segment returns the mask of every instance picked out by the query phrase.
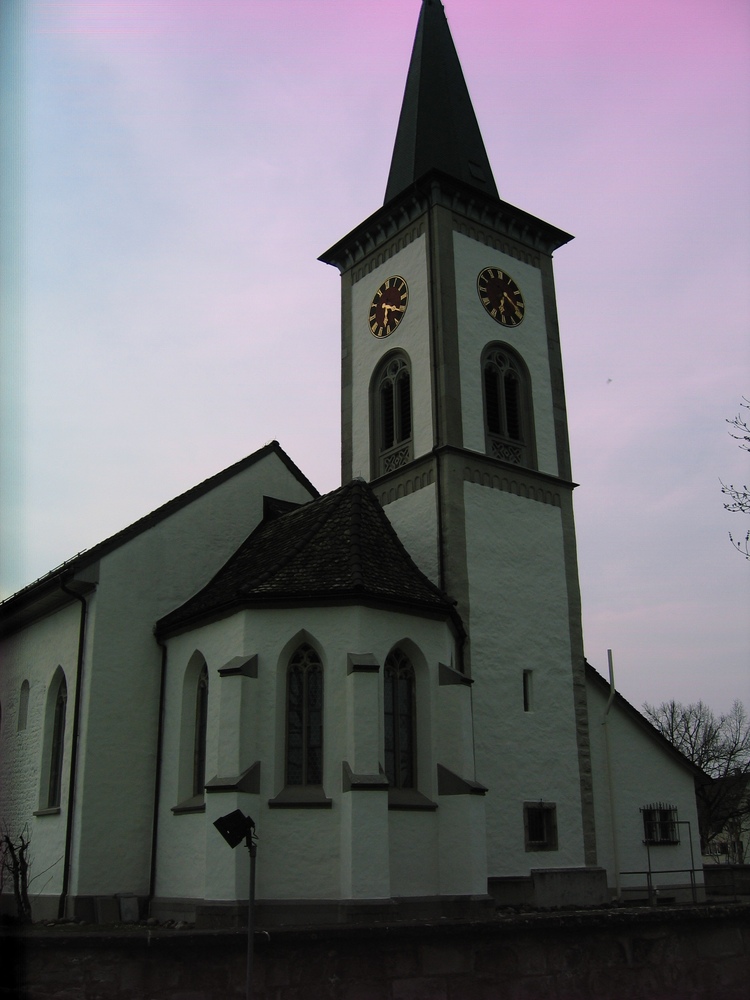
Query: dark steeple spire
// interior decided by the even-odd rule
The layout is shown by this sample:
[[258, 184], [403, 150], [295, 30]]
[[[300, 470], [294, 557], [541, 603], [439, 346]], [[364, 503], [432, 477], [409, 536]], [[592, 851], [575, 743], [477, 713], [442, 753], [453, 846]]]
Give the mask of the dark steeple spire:
[[496, 198], [498, 194], [487, 155], [442, 5], [441, 0], [423, 0], [405, 91], [385, 198], [386, 203], [433, 168], [475, 187]]

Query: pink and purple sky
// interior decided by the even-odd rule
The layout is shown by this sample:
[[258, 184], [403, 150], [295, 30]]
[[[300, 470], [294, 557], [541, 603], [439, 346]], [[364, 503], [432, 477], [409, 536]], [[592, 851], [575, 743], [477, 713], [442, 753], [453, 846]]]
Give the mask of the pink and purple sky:
[[[322, 493], [339, 484], [339, 278], [315, 258], [381, 205], [420, 3], [408, 0], [28, 0], [15, 43], [22, 59], [23, 185], [23, 293], [4, 315], [4, 350], [16, 364], [6, 399], [14, 398], [14, 419], [4, 421], [2, 585], [6, 595], [276, 437]], [[750, 707], [750, 565], [731, 549], [727, 531], [743, 535], [750, 523], [723, 511], [719, 480], [746, 483], [750, 458], [729, 437], [727, 423], [750, 390], [750, 7], [742, 0], [630, 0], [445, 0], [446, 11], [502, 198], [577, 236], [555, 259], [573, 463], [587, 658], [605, 674], [607, 647], [613, 648], [619, 690], [633, 703], [703, 699], [720, 712], [738, 696]]]

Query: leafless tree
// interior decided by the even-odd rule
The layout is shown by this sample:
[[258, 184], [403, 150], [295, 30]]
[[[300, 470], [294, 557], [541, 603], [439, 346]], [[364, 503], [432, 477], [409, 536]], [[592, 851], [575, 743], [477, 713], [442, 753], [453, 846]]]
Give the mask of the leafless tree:
[[[717, 716], [703, 701], [686, 705], [673, 701], [654, 706], [645, 703], [642, 710], [651, 723], [686, 757], [699, 767], [707, 777], [695, 781], [701, 839], [704, 852], [720, 833], [735, 830], [733, 841], [738, 844], [742, 838], [735, 833], [750, 821], [750, 720], [743, 704], [737, 699], [728, 713]], [[744, 844], [739, 857], [744, 860]]]
[[0, 887], [4, 881], [7, 874], [12, 880], [17, 916], [20, 923], [30, 923], [32, 918], [30, 901], [28, 893], [29, 881], [29, 860], [30, 838], [28, 827], [24, 828], [16, 838], [12, 837], [6, 828], [0, 837]]
[[12, 882], [16, 908], [16, 915], [20, 924], [32, 922], [32, 910], [29, 894], [29, 888], [34, 881], [53, 869], [63, 858], [59, 858], [42, 871], [30, 877], [32, 862], [30, 854], [31, 838], [27, 823], [16, 837], [11, 835], [7, 826], [3, 826], [3, 831], [0, 835], [0, 892], [4, 887], [5, 880], [8, 876]]
[[[746, 485], [738, 486], [721, 482], [721, 492], [727, 498], [724, 503], [724, 507], [728, 512], [750, 514], [750, 487]], [[750, 400], [744, 396], [738, 414], [732, 419], [726, 421], [734, 429], [729, 432], [731, 437], [738, 441], [741, 449], [750, 452], [750, 425], [747, 417], [742, 411], [750, 411]], [[750, 560], [750, 529], [742, 539], [737, 540], [730, 531], [729, 536], [732, 543], [745, 558]]]

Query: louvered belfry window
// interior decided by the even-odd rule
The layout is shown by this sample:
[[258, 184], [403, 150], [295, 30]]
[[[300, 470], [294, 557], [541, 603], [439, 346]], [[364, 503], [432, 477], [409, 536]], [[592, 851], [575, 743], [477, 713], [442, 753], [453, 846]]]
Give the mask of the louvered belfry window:
[[412, 456], [411, 440], [412, 436], [412, 416], [411, 383], [409, 367], [405, 357], [398, 355], [390, 359], [383, 367], [377, 380], [377, 422], [378, 474], [386, 474], [408, 463]]
[[415, 788], [415, 741], [416, 735], [415, 702], [415, 678], [413, 666], [406, 655], [399, 649], [394, 649], [386, 659], [384, 677], [385, 688], [384, 693], [385, 769], [390, 785], [395, 788]]
[[286, 785], [322, 785], [323, 717], [323, 677], [322, 664], [316, 651], [308, 643], [302, 643], [290, 659], [287, 677]]
[[487, 451], [491, 456], [519, 465], [529, 465], [530, 452], [528, 439], [529, 433], [524, 408], [527, 404], [525, 378], [520, 364], [507, 349], [494, 348], [486, 353], [483, 366], [485, 420]]

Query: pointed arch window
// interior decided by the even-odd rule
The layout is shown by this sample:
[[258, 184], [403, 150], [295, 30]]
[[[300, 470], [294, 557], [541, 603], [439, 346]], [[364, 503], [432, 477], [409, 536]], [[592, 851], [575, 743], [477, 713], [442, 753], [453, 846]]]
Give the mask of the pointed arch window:
[[193, 796], [203, 796], [205, 787], [208, 703], [208, 675], [207, 666], [204, 664], [198, 679], [196, 693], [193, 762], [193, 771], [192, 792]]
[[62, 771], [67, 703], [67, 687], [64, 675], [61, 675], [51, 708], [53, 713], [49, 763], [49, 775], [46, 808], [59, 808], [61, 801]]
[[287, 690], [285, 779], [287, 786], [323, 785], [323, 672], [321, 660], [315, 649], [307, 643], [302, 643], [293, 654], [290, 660], [287, 673]]
[[410, 660], [402, 650], [396, 648], [387, 656], [384, 672], [384, 724], [385, 746], [385, 772], [391, 787], [401, 789], [413, 789], [416, 785], [416, 725], [415, 672]]
[[408, 463], [412, 457], [412, 405], [410, 364], [406, 355], [400, 352], [389, 357], [376, 373], [373, 396], [375, 457], [376, 475], [386, 474]]
[[24, 680], [21, 686], [19, 698], [19, 705], [17, 725], [17, 732], [26, 731], [28, 719], [28, 705], [30, 692], [30, 688], [28, 680]]
[[488, 455], [517, 465], [528, 466], [532, 464], [530, 397], [528, 378], [521, 362], [510, 349], [499, 345], [493, 345], [485, 352], [482, 363], [486, 448]]

